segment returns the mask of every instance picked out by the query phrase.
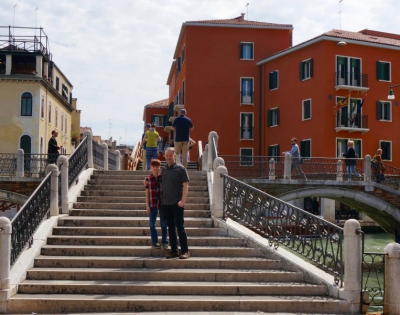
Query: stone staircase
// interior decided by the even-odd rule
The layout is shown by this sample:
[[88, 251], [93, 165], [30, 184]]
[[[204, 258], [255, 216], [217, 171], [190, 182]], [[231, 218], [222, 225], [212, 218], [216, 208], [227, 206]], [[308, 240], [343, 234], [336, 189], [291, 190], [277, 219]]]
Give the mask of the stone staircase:
[[222, 311], [229, 312], [287, 312], [345, 314], [348, 302], [326, 296], [326, 287], [304, 282], [302, 273], [282, 269], [282, 262], [263, 257], [259, 249], [246, 247], [241, 239], [228, 236], [226, 230], [213, 227], [208, 198], [206, 172], [189, 171], [190, 185], [185, 214], [185, 221], [191, 258], [187, 260], [165, 259], [166, 250], [152, 248], [149, 233], [149, 224], [144, 204], [145, 200], [142, 178], [150, 172], [136, 171], [96, 171], [68, 216], [58, 218], [58, 224], [35, 260], [33, 268], [28, 271], [26, 280], [19, 285], [18, 293], [9, 300], [9, 314], [56, 313], [158, 312], [163, 311], [178, 312]]

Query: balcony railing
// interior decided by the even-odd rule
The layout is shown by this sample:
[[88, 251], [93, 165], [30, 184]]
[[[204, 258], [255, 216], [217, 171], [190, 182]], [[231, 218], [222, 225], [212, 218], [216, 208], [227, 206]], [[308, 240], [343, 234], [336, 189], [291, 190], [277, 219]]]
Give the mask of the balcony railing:
[[336, 86], [348, 86], [357, 87], [368, 88], [368, 76], [369, 75], [356, 72], [348, 72], [340, 71], [335, 73], [336, 81]]
[[244, 126], [240, 127], [240, 139], [243, 140], [248, 140], [246, 139], [253, 140], [254, 138], [254, 128], [252, 127], [242, 127]]
[[353, 128], [368, 129], [368, 115], [356, 115], [342, 114], [338, 113], [336, 117], [336, 127]]
[[241, 91], [240, 94], [240, 98], [241, 104], [254, 104], [254, 92], [250, 91]]

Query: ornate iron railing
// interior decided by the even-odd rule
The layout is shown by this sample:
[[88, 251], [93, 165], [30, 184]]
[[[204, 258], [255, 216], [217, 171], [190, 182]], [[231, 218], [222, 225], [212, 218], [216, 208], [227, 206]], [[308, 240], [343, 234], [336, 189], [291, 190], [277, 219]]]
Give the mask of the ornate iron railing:
[[13, 264], [27, 245], [31, 246], [33, 242], [33, 235], [36, 230], [45, 216], [49, 214], [50, 204], [50, 194], [51, 172], [44, 179], [27, 201], [18, 212], [11, 222], [12, 227], [11, 246], [11, 252], [10, 263]]
[[17, 162], [17, 155], [15, 154], [5, 153], [1, 153], [0, 156], [0, 176], [16, 176]]
[[69, 164], [68, 175], [68, 186], [69, 188], [79, 175], [80, 173], [87, 164], [88, 162], [88, 154], [87, 150], [88, 146], [87, 141], [88, 141], [88, 137], [86, 136], [80, 143], [78, 146], [71, 155], [68, 160]]
[[336, 84], [337, 86], [341, 85], [354, 86], [367, 88], [368, 86], [368, 76], [367, 74], [363, 74], [359, 72], [358, 72], [339, 71], [335, 73], [336, 80]]
[[[381, 173], [378, 169], [372, 167], [371, 178], [371, 180], [396, 189], [400, 189], [400, 169], [389, 165], [383, 164], [383, 168]], [[371, 163], [371, 166], [373, 166], [373, 163]]]
[[243, 225], [261, 235], [267, 238], [271, 247], [277, 248], [281, 245], [305, 257], [320, 268], [333, 275], [336, 283], [342, 286], [343, 282], [343, 266], [342, 257], [343, 229], [329, 222], [307, 212], [288, 203], [282, 201], [234, 178], [226, 175], [222, 175], [224, 179], [224, 217], [229, 218]]
[[117, 168], [117, 162], [118, 154], [114, 152], [110, 151], [108, 151], [108, 169], [111, 170], [116, 170]]
[[46, 154], [24, 154], [24, 173], [25, 177], [44, 177], [45, 175], [45, 169], [48, 164], [48, 155]]
[[103, 169], [104, 167], [104, 160], [103, 147], [99, 144], [96, 141], [92, 140], [93, 146], [93, 159], [94, 167], [97, 168]]

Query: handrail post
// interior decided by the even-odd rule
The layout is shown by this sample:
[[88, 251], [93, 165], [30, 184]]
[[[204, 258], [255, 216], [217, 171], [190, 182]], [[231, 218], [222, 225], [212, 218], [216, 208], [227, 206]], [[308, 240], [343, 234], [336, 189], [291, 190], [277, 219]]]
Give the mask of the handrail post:
[[360, 222], [354, 219], [348, 219], [344, 225], [344, 294], [344, 298], [351, 303], [351, 311], [356, 313], [359, 312], [360, 308], [361, 280], [361, 264], [362, 260], [361, 245], [361, 237], [357, 233], [361, 228]]
[[224, 205], [223, 201], [224, 197], [224, 179], [222, 175], [227, 175], [228, 171], [224, 164], [219, 164], [214, 171], [213, 195], [212, 202], [212, 216], [215, 218], [223, 218]]
[[208, 168], [208, 158], [209, 144], [207, 144], [209, 143], [205, 144], [204, 151], [202, 157], [202, 170], [207, 170]]
[[69, 162], [66, 156], [62, 155], [58, 157], [57, 161], [57, 165], [61, 165], [61, 199], [62, 209], [61, 213], [66, 214], [68, 214], [69, 209], [68, 194], [68, 174]]
[[11, 221], [6, 217], [0, 217], [0, 290], [5, 290], [10, 289], [10, 268], [11, 246], [11, 240], [12, 228]]
[[338, 160], [337, 163], [337, 169], [336, 180], [339, 181], [343, 181], [343, 164], [342, 160]]
[[120, 171], [121, 169], [121, 154], [119, 150], [115, 150], [116, 155], [117, 153], [116, 160], [116, 170]]
[[269, 161], [269, 180], [274, 180], [276, 179], [275, 174], [275, 167], [276, 163], [274, 159], [272, 157]]
[[213, 139], [215, 139], [216, 145], [217, 147], [218, 135], [215, 131], [211, 131], [208, 136], [208, 142], [209, 146], [207, 163], [208, 165], [208, 169], [211, 170], [212, 170], [213, 164], [213, 149], [214, 151], [213, 144]]
[[94, 167], [93, 158], [93, 140], [92, 133], [88, 130], [86, 130], [83, 135], [84, 135], [85, 138], [87, 135], [87, 147], [88, 153], [87, 151], [88, 164], [88, 168], [92, 168]]
[[384, 249], [384, 253], [387, 254], [385, 258], [385, 278], [384, 299], [383, 314], [400, 314], [400, 301], [399, 297], [400, 287], [400, 244], [394, 242], [387, 245]]
[[16, 176], [17, 178], [21, 178], [24, 177], [24, 150], [22, 149], [18, 149], [17, 153], [16, 170]]
[[46, 168], [45, 172], [47, 175], [50, 171], [51, 172], [50, 193], [50, 216], [55, 216], [59, 215], [58, 202], [58, 188], [59, 170], [56, 164], [48, 164]]
[[369, 182], [371, 182], [371, 157], [370, 155], [366, 155], [365, 157], [364, 170], [364, 181]]
[[108, 170], [108, 145], [105, 143], [102, 144], [103, 152], [103, 168], [104, 170]]
[[291, 157], [290, 153], [286, 152], [285, 154], [284, 167], [284, 179], [288, 179], [289, 181], [291, 178]]

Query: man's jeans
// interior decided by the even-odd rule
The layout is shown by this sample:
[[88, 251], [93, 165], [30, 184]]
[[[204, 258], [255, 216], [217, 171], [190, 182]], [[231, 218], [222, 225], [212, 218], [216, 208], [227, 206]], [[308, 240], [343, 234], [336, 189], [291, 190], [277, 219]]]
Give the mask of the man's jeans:
[[187, 237], [186, 232], [184, 226], [184, 208], [179, 207], [176, 203], [175, 205], [163, 205], [164, 214], [166, 218], [168, 226], [169, 238], [171, 248], [171, 252], [177, 253], [178, 251], [176, 230], [178, 231], [179, 239], [181, 250], [181, 254], [187, 253], [188, 251]]
[[157, 159], [158, 157], [158, 147], [147, 147], [146, 150], [147, 168], [149, 171], [150, 169], [150, 164], [152, 159]]
[[184, 141], [186, 142], [175, 142], [174, 147], [176, 155], [176, 162], [179, 164], [181, 164], [181, 153], [182, 155], [182, 163], [185, 168], [187, 168], [187, 164], [188, 146], [188, 141]]
[[[158, 243], [158, 234], [156, 228], [156, 221], [157, 217], [158, 209], [157, 207], [153, 208], [150, 208], [149, 220], [150, 226], [150, 231], [152, 242], [152, 244]], [[165, 218], [163, 209], [159, 209], [160, 217], [160, 222], [162, 238], [162, 243], [168, 243], [167, 236], [167, 223]]]
[[360, 178], [361, 176], [360, 174], [355, 171], [355, 165], [349, 165], [347, 166], [348, 174], [348, 180], [351, 180], [351, 175], [354, 174], [355, 176]]

